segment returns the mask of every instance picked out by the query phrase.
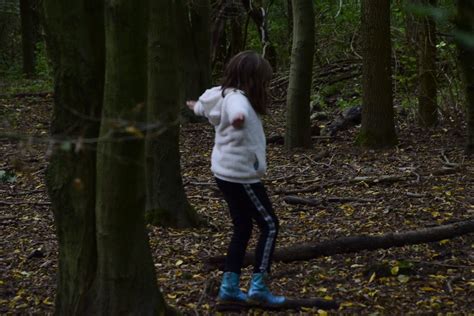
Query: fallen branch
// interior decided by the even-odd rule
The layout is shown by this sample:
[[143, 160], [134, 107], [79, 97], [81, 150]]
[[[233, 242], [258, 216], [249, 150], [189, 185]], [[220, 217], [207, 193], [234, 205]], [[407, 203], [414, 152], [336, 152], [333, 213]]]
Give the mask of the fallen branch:
[[29, 93], [24, 93], [6, 94], [0, 94], [0, 99], [7, 98], [16, 98], [35, 97], [39, 97], [43, 98], [46, 97], [53, 96], [53, 92], [31, 92]]
[[20, 205], [24, 204], [31, 205], [39, 205], [50, 206], [51, 204], [50, 202], [32, 201], [0, 201], [0, 205]]
[[339, 303], [331, 300], [327, 300], [319, 298], [297, 299], [287, 298], [285, 302], [277, 306], [273, 305], [258, 303], [260, 304], [246, 303], [221, 303], [217, 305], [217, 310], [221, 312], [228, 311], [232, 311], [237, 312], [254, 308], [277, 311], [289, 310], [293, 309], [298, 310], [302, 308], [318, 308], [326, 310], [337, 309], [339, 308]]
[[392, 175], [370, 176], [359, 176], [348, 179], [342, 180], [336, 180], [324, 183], [312, 185], [304, 188], [289, 190], [279, 190], [275, 191], [275, 194], [285, 194], [308, 193], [317, 191], [322, 189], [328, 187], [345, 184], [362, 183], [370, 184], [385, 183], [391, 183], [401, 181], [405, 181], [415, 177], [418, 183], [421, 177], [426, 177], [441, 176], [453, 174], [459, 172], [462, 168], [442, 168], [432, 172], [421, 175], [417, 173], [413, 172], [401, 175]]
[[[352, 253], [364, 250], [368, 250], [387, 249], [393, 247], [400, 247], [409, 245], [425, 243], [443, 240], [467, 234], [474, 232], [474, 220], [470, 220], [461, 222], [416, 230], [408, 231], [397, 233], [391, 233], [379, 236], [370, 236], [366, 235], [343, 237], [319, 243], [312, 243], [298, 244], [288, 247], [280, 248], [276, 249], [273, 260], [276, 262], [285, 262], [304, 261], [324, 256], [329, 256], [337, 254]], [[207, 258], [205, 264], [208, 269], [223, 269], [225, 257], [221, 255]], [[246, 254], [244, 261], [244, 267], [254, 263], [254, 255], [252, 250]]]
[[291, 204], [303, 205], [318, 206], [323, 205], [321, 204], [340, 202], [344, 203], [351, 202], [376, 202], [376, 199], [359, 198], [353, 197], [326, 197], [321, 199], [309, 198], [304, 198], [296, 196], [285, 196], [283, 199], [286, 203]]

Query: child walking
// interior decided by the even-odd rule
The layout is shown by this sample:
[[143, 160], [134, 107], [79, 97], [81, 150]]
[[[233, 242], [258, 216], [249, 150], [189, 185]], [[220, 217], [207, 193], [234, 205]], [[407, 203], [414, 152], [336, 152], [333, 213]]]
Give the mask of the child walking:
[[[233, 233], [227, 252], [224, 274], [217, 299], [222, 303], [244, 303], [248, 301], [272, 305], [277, 305], [285, 303], [285, 298], [271, 294], [265, 283], [271, 264], [279, 227], [279, 223], [263, 184], [260, 179], [266, 171], [266, 140], [259, 115], [265, 114], [268, 101], [268, 88], [272, 73], [271, 65], [261, 56], [254, 51], [244, 51], [233, 57], [226, 67], [222, 84], [208, 90], [197, 101], [187, 101], [187, 105], [197, 115], [205, 116], [215, 128], [215, 142], [212, 153], [211, 169], [228, 205], [233, 225]], [[239, 289], [240, 274], [246, 249], [252, 232], [253, 220], [257, 223], [260, 233], [255, 255], [255, 263], [248, 296]]]

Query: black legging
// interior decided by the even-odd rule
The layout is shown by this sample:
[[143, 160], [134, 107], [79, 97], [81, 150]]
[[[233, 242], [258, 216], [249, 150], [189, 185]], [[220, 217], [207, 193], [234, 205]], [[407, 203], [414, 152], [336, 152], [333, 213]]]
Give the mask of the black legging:
[[255, 220], [260, 230], [260, 235], [255, 254], [255, 258], [254, 273], [269, 273], [279, 227], [279, 223], [265, 189], [262, 183], [243, 184], [230, 182], [216, 178], [217, 185], [223, 194], [228, 205], [233, 224], [233, 234], [228, 249], [225, 266], [225, 271], [234, 272], [240, 274], [246, 249], [252, 232], [252, 219]]

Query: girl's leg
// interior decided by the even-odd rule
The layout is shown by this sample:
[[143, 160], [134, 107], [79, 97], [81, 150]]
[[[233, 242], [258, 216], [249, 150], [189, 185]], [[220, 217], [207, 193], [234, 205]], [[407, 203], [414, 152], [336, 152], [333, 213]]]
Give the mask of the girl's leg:
[[233, 272], [239, 274], [240, 274], [246, 250], [252, 231], [252, 217], [248, 207], [245, 202], [246, 198], [244, 189], [242, 184], [228, 182], [219, 179], [215, 179], [219, 188], [223, 194], [228, 206], [233, 225], [233, 234], [230, 241], [227, 253], [225, 267], [225, 271]]
[[256, 259], [250, 287], [248, 294], [249, 299], [254, 302], [267, 305], [278, 306], [285, 303], [286, 299], [282, 296], [276, 296], [271, 293], [266, 284], [267, 275], [269, 273], [279, 227], [278, 219], [273, 209], [264, 187], [262, 183], [255, 183], [257, 184], [244, 185], [247, 194], [254, 207], [251, 209], [255, 210], [252, 214], [258, 225], [260, 230], [260, 237], [257, 246], [255, 255]]
[[244, 184], [245, 191], [252, 205], [252, 215], [260, 229], [260, 235], [257, 246], [255, 256], [256, 259], [254, 267], [254, 273], [269, 273], [270, 269], [277, 236], [279, 228], [279, 221], [274, 211], [265, 189], [262, 183], [257, 183], [253, 184]]

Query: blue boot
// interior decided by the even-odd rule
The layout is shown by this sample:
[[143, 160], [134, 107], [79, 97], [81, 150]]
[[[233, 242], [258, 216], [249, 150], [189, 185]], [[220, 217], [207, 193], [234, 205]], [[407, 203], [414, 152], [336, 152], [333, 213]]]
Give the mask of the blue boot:
[[222, 281], [219, 292], [218, 296], [218, 300], [221, 302], [244, 303], [246, 302], [248, 298], [246, 294], [241, 291], [239, 287], [240, 275], [236, 273], [232, 272], [225, 272], [223, 275]]
[[284, 303], [286, 299], [282, 296], [274, 296], [269, 290], [265, 284], [266, 275], [263, 273], [254, 273], [252, 277], [250, 288], [248, 294], [249, 300], [250, 302], [263, 304], [272, 305], [276, 306]]

